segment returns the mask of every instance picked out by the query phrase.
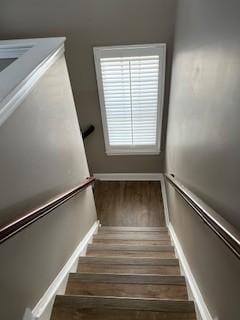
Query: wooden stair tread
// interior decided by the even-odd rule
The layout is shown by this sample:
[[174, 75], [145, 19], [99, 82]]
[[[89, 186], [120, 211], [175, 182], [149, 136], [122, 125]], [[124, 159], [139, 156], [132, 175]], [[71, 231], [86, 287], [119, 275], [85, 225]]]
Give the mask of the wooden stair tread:
[[86, 309], [82, 308], [82, 309], [76, 307], [66, 308], [63, 304], [63, 306], [58, 305], [57, 307], [54, 307], [52, 315], [51, 320], [196, 320], [195, 313], [186, 313], [180, 312], [182, 313], [172, 312], [160, 312], [141, 310], [142, 311], [136, 310], [121, 309], [120, 313], [118, 309], [96, 308]]
[[128, 257], [132, 257], [130, 256], [139, 257], [143, 257], [174, 258], [175, 256], [174, 247], [170, 246], [149, 246], [127, 245], [122, 245], [106, 244], [104, 247], [103, 245], [94, 243], [89, 245], [87, 251], [86, 255], [89, 256], [97, 256]]
[[135, 250], [137, 251], [129, 250], [106, 250], [103, 248], [102, 250], [98, 249], [92, 249], [87, 251], [86, 256], [101, 256], [108, 257], [106, 256], [117, 257], [137, 257], [142, 258], [146, 257], [159, 258], [174, 258], [176, 254], [172, 251], [143, 251]]
[[102, 273], [125, 274], [145, 274], [152, 275], [156, 274], [163, 275], [180, 275], [180, 270], [179, 266], [175, 266], [145, 265], [135, 265], [113, 264], [105, 265], [107, 264], [87, 263], [82, 263], [78, 264], [78, 272], [85, 273]]
[[182, 314], [176, 313], [155, 312], [147, 311], [141, 311], [141, 312], [133, 310], [121, 310], [121, 314], [118, 309], [84, 309], [80, 310], [66, 309], [62, 308], [62, 309], [59, 308], [55, 310], [51, 320], [111, 320], [195, 320], [196, 318], [194, 314], [186, 313]]
[[192, 301], [176, 299], [174, 300], [163, 299], [141, 298], [110, 297], [98, 296], [72, 295], [57, 295], [55, 301], [55, 307], [59, 305], [65, 305], [65, 307], [70, 307], [70, 308], [74, 306], [78, 308], [82, 308], [86, 309], [91, 308], [118, 309], [136, 310], [143, 311], [145, 310], [158, 312], [162, 312], [195, 313], [194, 304]]
[[150, 246], [142, 245], [137, 245], [111, 244], [105, 244], [103, 248], [102, 244], [93, 243], [93, 244], [88, 245], [88, 249], [89, 251], [94, 250], [109, 250], [113, 251], [117, 250], [122, 251], [152, 251], [160, 252], [158, 251], [167, 252], [174, 252], [174, 248], [173, 246], [161, 245]]
[[98, 231], [99, 233], [106, 232], [168, 232], [168, 228], [166, 227], [133, 227], [115, 226], [101, 226]]
[[143, 257], [145, 258], [133, 257], [127, 257], [129, 258], [123, 257], [119, 257], [115, 258], [113, 257], [103, 257], [83, 256], [85, 257], [80, 257], [79, 262], [79, 264], [84, 263], [93, 263], [104, 264], [108, 265], [111, 264], [115, 264], [120, 265], [118, 264], [125, 265], [148, 265], [155, 266], [153, 265], [166, 266], [179, 266], [179, 262], [178, 259], [174, 258], [169, 259], [153, 258], [149, 258]]
[[177, 259], [171, 259], [137, 258], [128, 258], [96, 257], [88, 257], [80, 257], [78, 267], [78, 272], [101, 273], [127, 274], [131, 273], [136, 274], [150, 274], [173, 275], [180, 275], [180, 269], [179, 264]]
[[168, 233], [166, 232], [123, 232], [111, 233], [107, 233], [103, 232], [105, 233], [99, 233], [94, 236], [93, 239], [111, 239], [130, 240], [170, 240], [170, 237]]
[[172, 276], [166, 275], [152, 275], [130, 274], [115, 274], [107, 273], [109, 274], [94, 273], [96, 274], [88, 273], [72, 273], [69, 275], [69, 279], [89, 282], [93, 282], [116, 283], [129, 283], [152, 284], [167, 284], [182, 285], [186, 285], [185, 279], [183, 276], [171, 275]]
[[148, 246], [163, 245], [171, 245], [171, 241], [170, 239], [168, 240], [160, 239], [162, 240], [138, 240], [120, 239], [98, 239], [94, 238], [93, 241], [93, 243], [104, 245], [107, 244], [132, 245], [144, 245]]
[[78, 272], [69, 274], [68, 282], [65, 295], [57, 296], [54, 303], [51, 320], [196, 320], [194, 303], [188, 300], [187, 289], [185, 279], [180, 273], [179, 262], [176, 258], [174, 248], [171, 243], [167, 227], [100, 227], [98, 234], [94, 235], [92, 243], [88, 245], [86, 255], [79, 258]]
[[161, 276], [155, 275], [151, 276], [145, 275], [125, 275], [103, 274], [86, 274], [76, 273], [74, 274], [70, 274], [66, 291], [67, 294], [76, 295], [112, 296], [119, 297], [129, 297], [169, 299], [187, 299], [187, 290], [184, 277], [178, 276]]
[[70, 279], [66, 290], [66, 294], [73, 295], [101, 296], [118, 297], [130, 297], [145, 298], [168, 299], [178, 299], [187, 300], [188, 298], [186, 286], [182, 285], [173, 285], [175, 284], [167, 285], [162, 284], [162, 285], [131, 283], [113, 283], [95, 282], [97, 283], [89, 282], [81, 282], [75, 279]]

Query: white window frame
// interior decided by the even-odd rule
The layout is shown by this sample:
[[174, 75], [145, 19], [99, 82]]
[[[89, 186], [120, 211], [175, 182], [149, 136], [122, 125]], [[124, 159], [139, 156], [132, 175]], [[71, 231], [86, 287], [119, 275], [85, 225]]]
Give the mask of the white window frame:
[[[96, 74], [97, 80], [99, 99], [100, 104], [103, 127], [105, 146], [105, 150], [107, 155], [133, 155], [140, 154], [138, 155], [155, 154], [159, 154], [161, 151], [161, 142], [162, 120], [164, 100], [165, 69], [166, 61], [166, 43], [160, 43], [158, 44], [128, 45], [120, 46], [96, 47], [93, 48]], [[100, 59], [103, 58], [115, 57], [140, 56], [145, 56], [148, 55], [160, 55], [159, 63], [158, 102], [157, 123], [156, 144], [151, 146], [142, 145], [130, 146], [129, 145], [123, 146], [110, 146], [109, 141], [107, 123], [105, 106], [104, 97], [103, 84], [101, 70]]]

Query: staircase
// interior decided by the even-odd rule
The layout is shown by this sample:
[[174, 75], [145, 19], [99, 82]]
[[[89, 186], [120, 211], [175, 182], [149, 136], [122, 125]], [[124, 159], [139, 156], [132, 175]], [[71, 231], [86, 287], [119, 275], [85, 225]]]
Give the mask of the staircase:
[[179, 263], [175, 256], [174, 249], [171, 243], [167, 228], [163, 227], [100, 227], [98, 234], [94, 235], [93, 243], [88, 246], [86, 257], [80, 257], [77, 272], [70, 274], [65, 295], [56, 297], [52, 313], [51, 320], [130, 320], [186, 320], [196, 319], [194, 303], [188, 300], [185, 278], [180, 275]]

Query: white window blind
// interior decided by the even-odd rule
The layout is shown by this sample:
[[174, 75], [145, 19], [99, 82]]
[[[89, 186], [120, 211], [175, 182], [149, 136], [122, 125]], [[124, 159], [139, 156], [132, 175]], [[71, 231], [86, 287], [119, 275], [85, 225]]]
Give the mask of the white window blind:
[[148, 45], [139, 47], [135, 46], [104, 48], [95, 48], [95, 59], [99, 93], [105, 138], [106, 150], [108, 154], [140, 153], [158, 153], [160, 150], [160, 126], [161, 128], [160, 108], [162, 101], [163, 88], [165, 55], [165, 46], [159, 45]]

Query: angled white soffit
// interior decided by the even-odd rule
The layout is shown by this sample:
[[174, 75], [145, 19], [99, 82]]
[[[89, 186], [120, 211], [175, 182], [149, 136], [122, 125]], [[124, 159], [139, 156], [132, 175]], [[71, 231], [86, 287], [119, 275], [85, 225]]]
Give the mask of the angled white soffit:
[[57, 38], [23, 39], [13, 40], [8, 40], [0, 41], [0, 59], [16, 59], [0, 72], [0, 127], [20, 104], [29, 93], [32, 88], [41, 77], [58, 58], [64, 54], [64, 45], [65, 37], [59, 37]]

